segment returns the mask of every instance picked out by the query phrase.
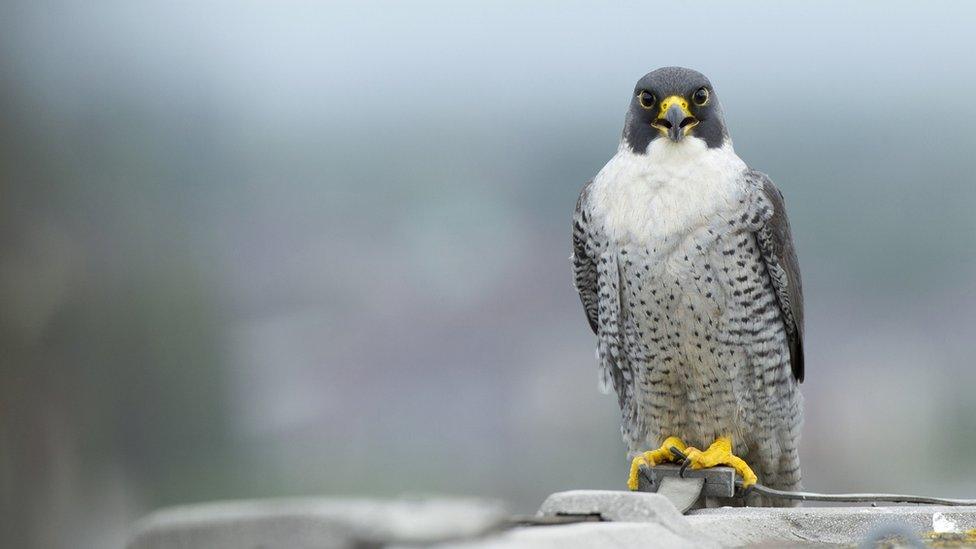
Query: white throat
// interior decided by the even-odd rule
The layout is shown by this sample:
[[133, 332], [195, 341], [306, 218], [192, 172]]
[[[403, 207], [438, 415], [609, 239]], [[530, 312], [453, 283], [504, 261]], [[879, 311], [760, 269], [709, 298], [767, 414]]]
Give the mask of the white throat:
[[663, 139], [652, 140], [645, 154], [635, 154], [623, 139], [617, 152], [595, 177], [590, 192], [590, 206], [595, 217], [602, 218], [608, 235], [616, 242], [628, 241], [647, 242], [684, 234], [704, 225], [721, 213], [733, 210], [745, 187], [742, 174], [748, 167], [736, 154], [728, 140], [722, 147], [709, 149], [704, 141], [691, 135], [676, 143]]

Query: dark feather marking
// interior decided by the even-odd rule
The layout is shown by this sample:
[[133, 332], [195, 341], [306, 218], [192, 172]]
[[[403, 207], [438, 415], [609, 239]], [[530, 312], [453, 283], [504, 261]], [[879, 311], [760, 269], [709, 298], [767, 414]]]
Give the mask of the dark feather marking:
[[772, 206], [772, 215], [763, 223], [755, 234], [761, 252], [771, 281], [775, 288], [789, 340], [792, 371], [797, 381], [802, 382], [805, 375], [803, 347], [804, 324], [803, 311], [802, 284], [798, 262], [782, 193], [765, 174], [751, 169], [746, 176], [761, 185], [763, 194]]

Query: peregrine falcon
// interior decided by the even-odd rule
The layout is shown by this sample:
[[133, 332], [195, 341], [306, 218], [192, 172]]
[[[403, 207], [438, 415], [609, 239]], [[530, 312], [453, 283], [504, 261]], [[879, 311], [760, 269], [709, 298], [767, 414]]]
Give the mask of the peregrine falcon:
[[[636, 490], [638, 468], [675, 460], [668, 448], [684, 450], [693, 469], [725, 464], [738, 470], [745, 488], [757, 482], [778, 489], [799, 489], [800, 477], [798, 446], [803, 401], [798, 387], [804, 376], [802, 291], [799, 269], [782, 195], [767, 175], [749, 168], [734, 152], [717, 94], [706, 76], [689, 69], [668, 66], [649, 73], [639, 80], [631, 98], [618, 151], [580, 193], [574, 216], [573, 251], [574, 283], [595, 336], [603, 389], [615, 389], [622, 415], [621, 433], [632, 457], [629, 489]], [[753, 494], [746, 502], [751, 505], [775, 505]]]

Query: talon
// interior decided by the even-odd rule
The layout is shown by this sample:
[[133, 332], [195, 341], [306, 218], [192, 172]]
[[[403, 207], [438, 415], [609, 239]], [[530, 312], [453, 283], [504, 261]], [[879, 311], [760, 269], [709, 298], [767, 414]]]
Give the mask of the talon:
[[720, 437], [704, 452], [690, 447], [686, 452], [688, 461], [693, 469], [699, 469], [723, 465], [732, 467], [743, 479], [742, 487], [746, 489], [755, 484], [758, 480], [757, 476], [746, 462], [732, 453], [732, 440], [727, 437]]
[[687, 446], [682, 441], [676, 437], [668, 437], [658, 449], [646, 452], [633, 458], [630, 469], [627, 485], [629, 490], [636, 491], [639, 486], [639, 474], [641, 466], [654, 466], [662, 463], [677, 461], [673, 451], [683, 452]]
[[[679, 471], [679, 476], [683, 479], [685, 473], [689, 466], [692, 466], [695, 462], [691, 456], [699, 456], [703, 453], [696, 448], [692, 447], [688, 447], [685, 452], [685, 458], [682, 463], [681, 469]], [[695, 467], [691, 467], [694, 469]]]

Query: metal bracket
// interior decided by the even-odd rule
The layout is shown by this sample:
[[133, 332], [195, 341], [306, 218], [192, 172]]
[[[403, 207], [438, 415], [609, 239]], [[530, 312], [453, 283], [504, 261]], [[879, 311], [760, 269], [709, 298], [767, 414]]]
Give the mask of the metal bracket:
[[727, 467], [717, 467], [695, 470], [687, 469], [682, 473], [680, 465], [661, 464], [653, 467], [641, 467], [638, 479], [638, 491], [655, 492], [667, 497], [681, 513], [704, 505], [703, 497], [713, 497], [730, 498], [735, 495], [735, 483], [736, 473], [734, 469]]

